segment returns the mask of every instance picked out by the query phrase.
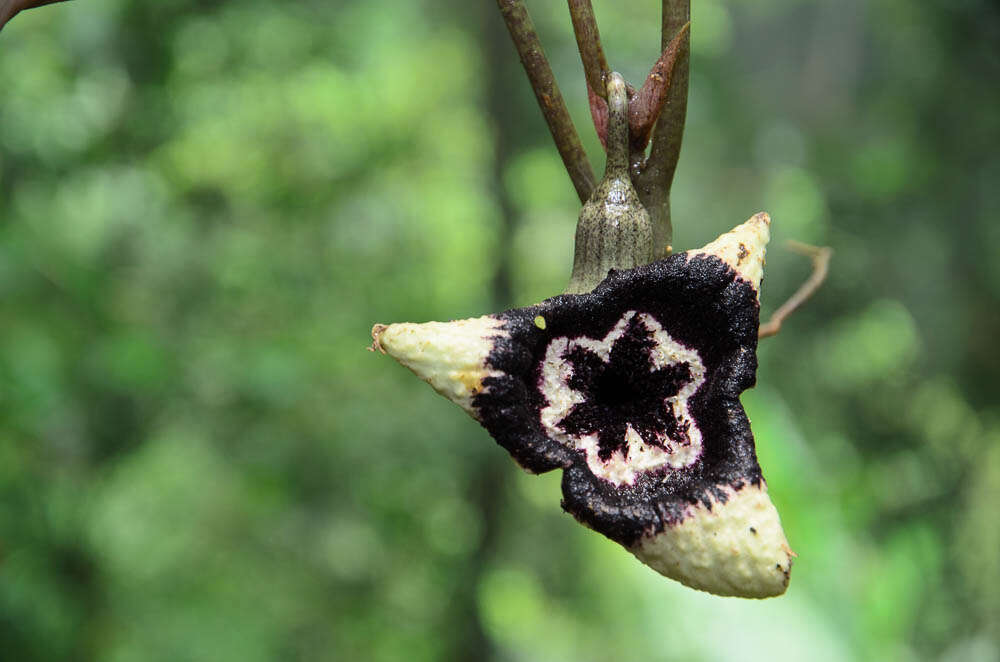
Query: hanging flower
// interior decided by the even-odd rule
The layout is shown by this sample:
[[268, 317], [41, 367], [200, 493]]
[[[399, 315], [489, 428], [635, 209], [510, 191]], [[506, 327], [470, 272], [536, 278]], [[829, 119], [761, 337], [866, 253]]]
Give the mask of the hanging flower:
[[738, 396], [755, 382], [760, 283], [770, 220], [760, 213], [707, 246], [625, 271], [613, 271], [590, 293], [558, 295], [537, 305], [473, 319], [442, 323], [377, 325], [373, 331], [376, 347], [388, 353], [474, 416], [523, 468], [535, 473], [563, 468], [563, 507], [581, 522], [625, 546], [650, 567], [689, 586], [723, 595], [766, 597], [784, 592], [793, 558], [757, 463], [753, 435]]

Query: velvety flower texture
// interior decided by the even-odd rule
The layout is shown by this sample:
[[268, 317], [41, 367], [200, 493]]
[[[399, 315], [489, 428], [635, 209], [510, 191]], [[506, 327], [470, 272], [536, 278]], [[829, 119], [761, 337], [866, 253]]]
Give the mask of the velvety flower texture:
[[780, 594], [787, 584], [792, 557], [762, 476], [749, 423], [739, 395], [755, 383], [760, 284], [769, 219], [762, 213], [705, 247], [624, 271], [613, 271], [591, 292], [559, 295], [535, 305], [476, 318], [443, 323], [378, 325], [373, 331], [375, 347], [389, 353], [475, 417], [524, 469], [538, 473], [562, 468], [563, 508], [589, 527], [622, 544], [651, 567], [690, 586], [718, 594], [763, 597]]
[[636, 472], [667, 466], [676, 468], [694, 462], [701, 450], [701, 432], [691, 417], [688, 400], [704, 382], [705, 367], [697, 353], [675, 341], [651, 315], [632, 310], [626, 312], [602, 341], [587, 337], [553, 339], [549, 344], [541, 367], [542, 381], [540, 388], [547, 404], [540, 413], [542, 422], [550, 436], [559, 439], [584, 452], [593, 473], [618, 484], [635, 482]]

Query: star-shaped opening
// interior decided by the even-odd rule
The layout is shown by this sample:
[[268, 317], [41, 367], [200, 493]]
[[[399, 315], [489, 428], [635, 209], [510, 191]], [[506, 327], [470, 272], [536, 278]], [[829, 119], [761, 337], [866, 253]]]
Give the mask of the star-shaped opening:
[[548, 404], [541, 412], [542, 423], [553, 437], [584, 453], [593, 474], [617, 484], [632, 483], [637, 474], [665, 467], [677, 468], [694, 462], [700, 451], [701, 434], [691, 417], [687, 402], [704, 380], [705, 368], [697, 353], [675, 341], [650, 314], [627, 311], [604, 339], [559, 337], [550, 343], [541, 367], [540, 389]]
[[627, 429], [631, 427], [645, 443], [670, 452], [670, 441], [685, 446], [690, 444], [688, 433], [690, 421], [679, 421], [673, 410], [665, 401], [676, 396], [684, 386], [692, 381], [690, 363], [680, 362], [656, 368], [650, 352], [657, 345], [650, 332], [637, 316], [628, 321], [624, 334], [613, 342], [607, 362], [580, 346], [573, 347], [564, 357], [572, 365], [573, 375], [567, 385], [584, 395], [585, 400], [575, 405], [558, 426], [573, 437], [597, 433], [600, 460], [607, 461], [617, 449], [628, 459]]

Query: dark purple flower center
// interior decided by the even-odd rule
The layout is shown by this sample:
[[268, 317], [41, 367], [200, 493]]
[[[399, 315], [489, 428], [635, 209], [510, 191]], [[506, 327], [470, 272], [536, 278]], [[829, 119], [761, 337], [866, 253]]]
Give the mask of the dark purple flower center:
[[571, 436], [598, 434], [599, 457], [606, 462], [617, 449], [627, 458], [628, 448], [626, 432], [629, 425], [648, 444], [670, 451], [669, 441], [683, 446], [689, 444], [688, 430], [689, 423], [678, 421], [673, 408], [667, 401], [678, 394], [684, 386], [692, 381], [690, 366], [686, 361], [656, 368], [651, 353], [656, 343], [651, 331], [640, 321], [639, 316], [633, 316], [622, 335], [612, 345], [607, 363], [594, 353], [580, 346], [573, 346], [562, 356], [574, 369], [567, 386], [584, 395], [584, 401], [575, 405], [557, 425]]

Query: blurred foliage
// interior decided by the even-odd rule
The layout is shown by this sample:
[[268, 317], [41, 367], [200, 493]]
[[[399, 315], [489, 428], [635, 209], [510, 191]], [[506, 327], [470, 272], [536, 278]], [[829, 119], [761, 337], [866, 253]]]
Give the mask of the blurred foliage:
[[[4, 660], [724, 660], [1000, 660], [1000, 372], [995, 341], [1000, 334], [1000, 52], [1000, 11], [988, 0], [807, 3], [791, 0], [694, 0], [692, 80], [688, 127], [674, 194], [675, 246], [694, 247], [764, 208], [774, 217], [764, 315], [795, 289], [810, 267], [780, 246], [788, 237], [834, 246], [831, 278], [819, 295], [761, 347], [758, 387], [745, 395], [770, 489], [798, 558], [787, 596], [761, 603], [715, 598], [665, 580], [559, 511], [558, 475], [524, 476], [476, 424], [393, 362], [363, 351], [372, 322], [460, 318], [537, 300], [561, 290], [569, 273], [576, 201], [491, 3], [368, 2], [300, 3], [90, 0], [25, 12], [0, 34], [0, 650]], [[658, 3], [594, 2], [612, 65], [639, 82], [657, 53]], [[536, 2], [531, 8], [587, 147], [601, 170], [565, 4]]]

